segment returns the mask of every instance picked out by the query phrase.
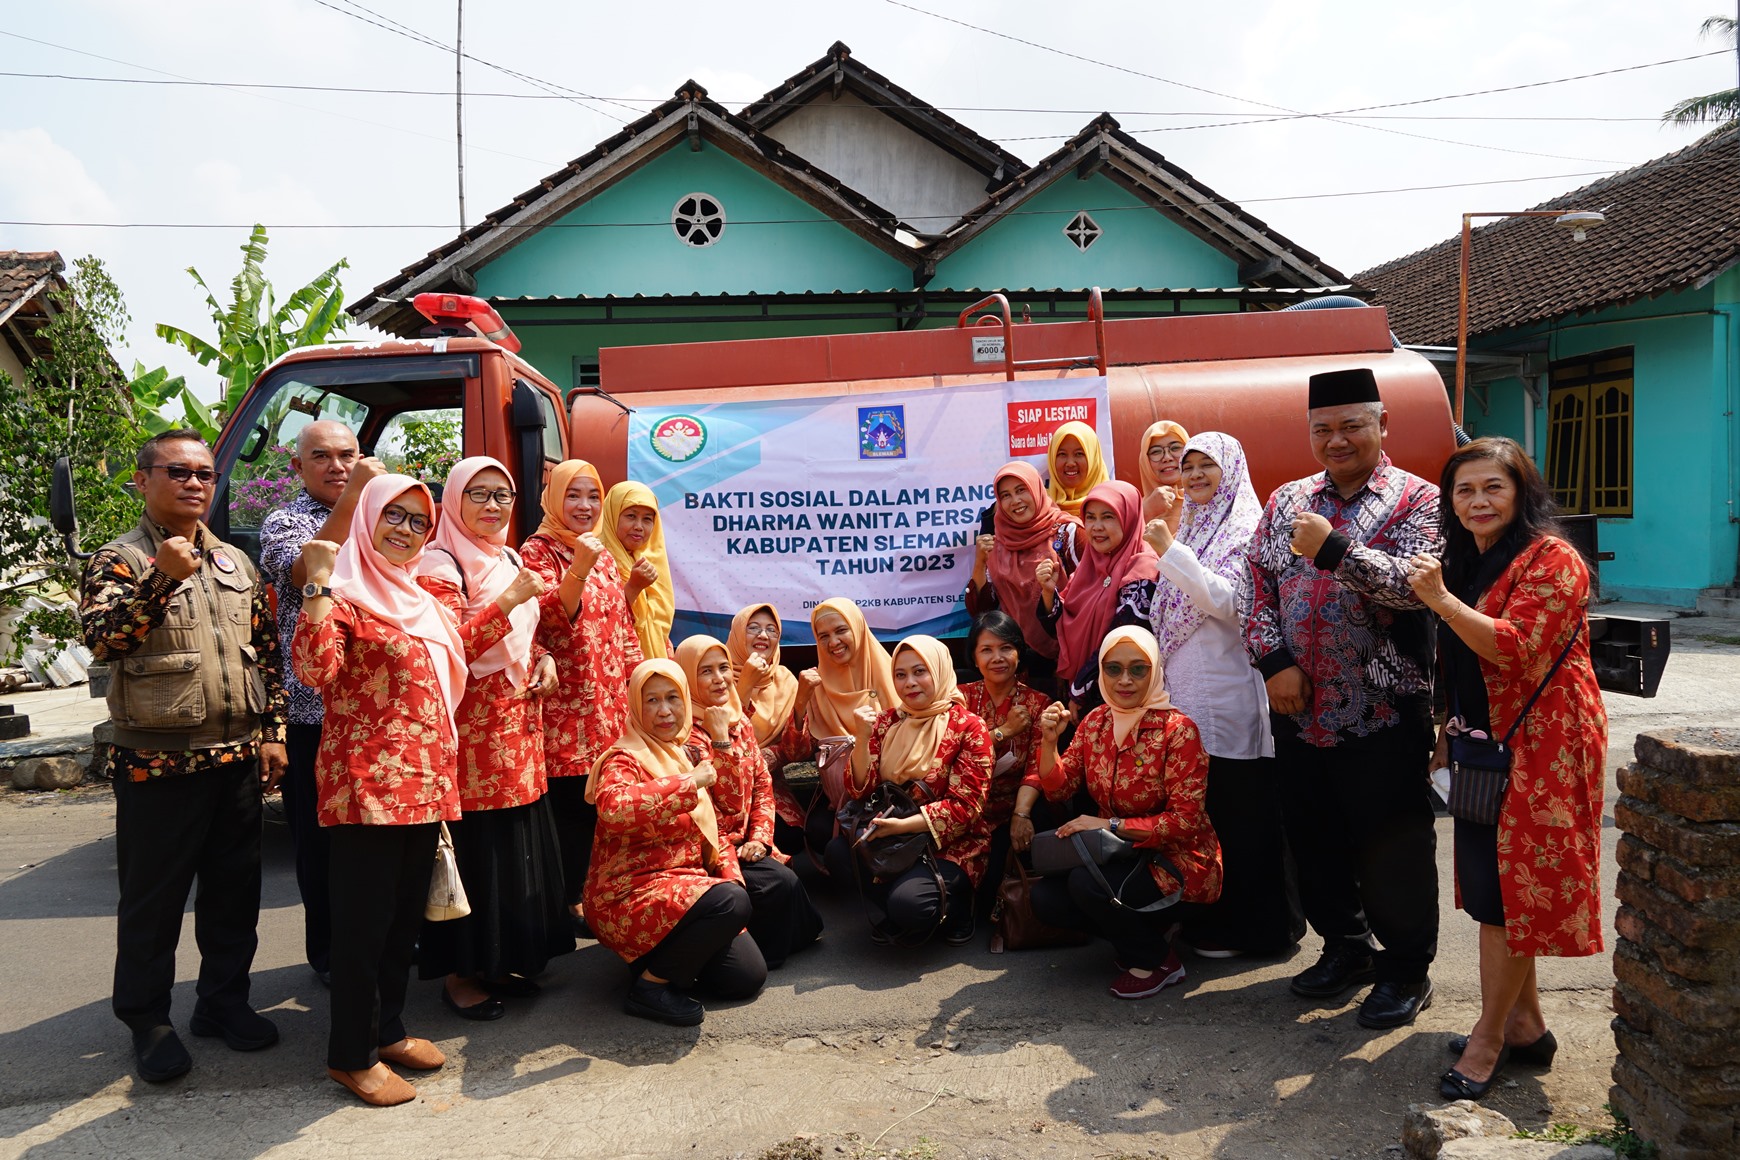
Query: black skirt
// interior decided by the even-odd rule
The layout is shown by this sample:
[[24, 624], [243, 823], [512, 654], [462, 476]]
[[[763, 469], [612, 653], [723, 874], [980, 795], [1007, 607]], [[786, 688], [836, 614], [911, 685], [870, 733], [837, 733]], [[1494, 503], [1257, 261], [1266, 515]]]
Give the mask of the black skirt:
[[419, 976], [426, 980], [451, 974], [500, 980], [511, 974], [530, 978], [543, 972], [549, 959], [576, 949], [571, 920], [565, 905], [561, 852], [546, 799], [523, 806], [467, 813], [460, 821], [449, 823], [459, 872], [472, 912], [463, 919], [423, 923], [418, 960]]
[[1453, 818], [1454, 868], [1462, 909], [1479, 923], [1503, 927], [1505, 922], [1497, 852], [1497, 827]]

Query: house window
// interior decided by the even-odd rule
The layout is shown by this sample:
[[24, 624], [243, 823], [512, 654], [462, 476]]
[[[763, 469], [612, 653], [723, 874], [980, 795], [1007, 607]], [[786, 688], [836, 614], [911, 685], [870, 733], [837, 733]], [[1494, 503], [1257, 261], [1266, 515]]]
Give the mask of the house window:
[[1081, 211], [1065, 226], [1063, 231], [1066, 237], [1078, 250], [1085, 251], [1099, 239], [1103, 231], [1086, 211]]
[[720, 238], [726, 223], [725, 212], [721, 203], [710, 195], [697, 192], [686, 195], [678, 200], [672, 211], [672, 224], [677, 237], [687, 245], [698, 248], [709, 246]]
[[601, 384], [600, 364], [596, 356], [590, 357], [578, 355], [572, 357], [571, 364], [574, 387], [597, 387]]
[[1559, 504], [1568, 513], [1629, 518], [1633, 513], [1634, 359], [1631, 347], [1552, 362], [1549, 371], [1547, 479]]

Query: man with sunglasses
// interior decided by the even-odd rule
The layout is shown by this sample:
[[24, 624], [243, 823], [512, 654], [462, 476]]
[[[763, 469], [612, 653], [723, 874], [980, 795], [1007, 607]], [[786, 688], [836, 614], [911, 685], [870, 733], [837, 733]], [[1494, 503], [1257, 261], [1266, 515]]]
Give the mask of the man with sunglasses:
[[196, 431], [178, 428], [148, 439], [139, 451], [133, 482], [146, 507], [139, 526], [96, 551], [82, 578], [80, 611], [85, 645], [112, 668], [108, 704], [115, 732], [110, 771], [116, 798], [116, 855], [120, 890], [112, 1009], [132, 1031], [138, 1073], [149, 1082], [163, 1082], [187, 1072], [192, 1060], [169, 1020], [176, 951], [188, 894], [196, 881], [195, 929], [201, 957], [196, 1002], [188, 1028], [197, 1036], [220, 1037], [234, 1050], [258, 1050], [277, 1042], [277, 1028], [249, 1005], [249, 973], [256, 948], [261, 885], [261, 793], [281, 778], [286, 764], [279, 634], [253, 566], [241, 551], [217, 539], [203, 521], [217, 480], [210, 451]]
[[[275, 591], [279, 638], [288, 645], [303, 608], [303, 589], [308, 580], [301, 557], [302, 545], [313, 539], [342, 544], [348, 534], [353, 511], [366, 483], [387, 470], [377, 458], [362, 456], [355, 435], [345, 423], [324, 418], [304, 425], [298, 433], [290, 464], [302, 483], [301, 492], [263, 521], [260, 534], [260, 572]], [[311, 968], [325, 985], [330, 981], [329, 835], [318, 823], [314, 769], [325, 711], [320, 693], [301, 684], [293, 674], [285, 646], [283, 680], [287, 695], [287, 771], [280, 787], [295, 853], [297, 885], [303, 904], [305, 955]]]

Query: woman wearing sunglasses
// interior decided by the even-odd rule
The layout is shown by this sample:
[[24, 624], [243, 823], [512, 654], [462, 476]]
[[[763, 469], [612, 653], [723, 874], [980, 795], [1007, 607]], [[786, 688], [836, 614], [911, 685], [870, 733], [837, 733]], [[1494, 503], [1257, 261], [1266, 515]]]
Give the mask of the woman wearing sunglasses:
[[435, 516], [429, 490], [406, 475], [383, 475], [364, 487], [343, 546], [312, 539], [301, 550], [309, 584], [291, 651], [296, 679], [323, 692], [326, 715], [316, 767], [319, 821], [330, 833], [332, 883], [331, 1026], [327, 1056], [329, 1075], [371, 1105], [385, 1106], [413, 1100], [417, 1092], [387, 1064], [422, 1071], [441, 1067], [445, 1057], [429, 1040], [407, 1036], [401, 1015], [430, 879], [439, 823], [459, 819], [457, 728], [453, 719], [467, 685], [467, 665], [497, 646], [512, 630], [511, 615], [542, 588], [535, 575], [521, 573], [459, 626], [416, 575]]
[[[1099, 685], [1105, 703], [1084, 717], [1067, 752], [1059, 757], [1056, 742], [1069, 720], [1064, 706], [1051, 704], [1040, 717], [1041, 740], [1037, 770], [1030, 773], [1018, 794], [1016, 814], [1030, 813], [1041, 793], [1052, 803], [1065, 803], [1085, 785], [1097, 813], [1075, 817], [1056, 829], [1060, 838], [1091, 830], [1108, 830], [1133, 844], [1133, 857], [1106, 863], [1101, 873], [1111, 892], [1084, 866], [1036, 883], [1032, 900], [1037, 917], [1051, 926], [1090, 931], [1110, 941], [1119, 973], [1109, 986], [1113, 997], [1141, 1000], [1185, 979], [1185, 970], [1168, 938], [1176, 902], [1211, 903], [1219, 896], [1222, 876], [1220, 849], [1204, 803], [1209, 761], [1194, 723], [1170, 705], [1164, 685], [1159, 646], [1149, 630], [1127, 626], [1112, 630], [1099, 650]], [[1022, 833], [1016, 843], [1025, 849], [1031, 839]]]
[[[472, 661], [464, 698], [456, 711], [460, 748], [460, 820], [450, 827], [459, 871], [472, 908], [468, 917], [425, 924], [418, 961], [422, 979], [444, 978], [443, 1001], [467, 1020], [492, 1020], [505, 1013], [501, 998], [530, 996], [549, 958], [575, 949], [572, 919], [565, 906], [560, 851], [547, 801], [541, 699], [556, 688], [556, 666], [546, 647], [568, 635], [571, 626], [558, 589], [543, 590], [540, 600], [515, 609], [508, 637]], [[454, 465], [443, 492], [440, 523], [420, 569], [432, 592], [462, 619], [493, 600], [522, 573], [536, 577], [506, 545], [515, 497], [506, 468], [492, 457], [470, 457]]]

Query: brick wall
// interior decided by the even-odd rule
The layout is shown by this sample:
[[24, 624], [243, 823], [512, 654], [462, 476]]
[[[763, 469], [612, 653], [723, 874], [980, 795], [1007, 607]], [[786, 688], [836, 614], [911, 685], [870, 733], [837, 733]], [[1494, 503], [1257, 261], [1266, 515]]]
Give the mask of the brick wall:
[[1732, 729], [1685, 729], [1637, 736], [1634, 763], [1620, 770], [1615, 819], [1623, 833], [1618, 844], [1617, 929], [1613, 1026], [1619, 1053], [1613, 1068], [1612, 1105], [1629, 1118], [1639, 1137], [1658, 1143], [1663, 1160], [1729, 1160], [1740, 1155], [1740, 726]]

